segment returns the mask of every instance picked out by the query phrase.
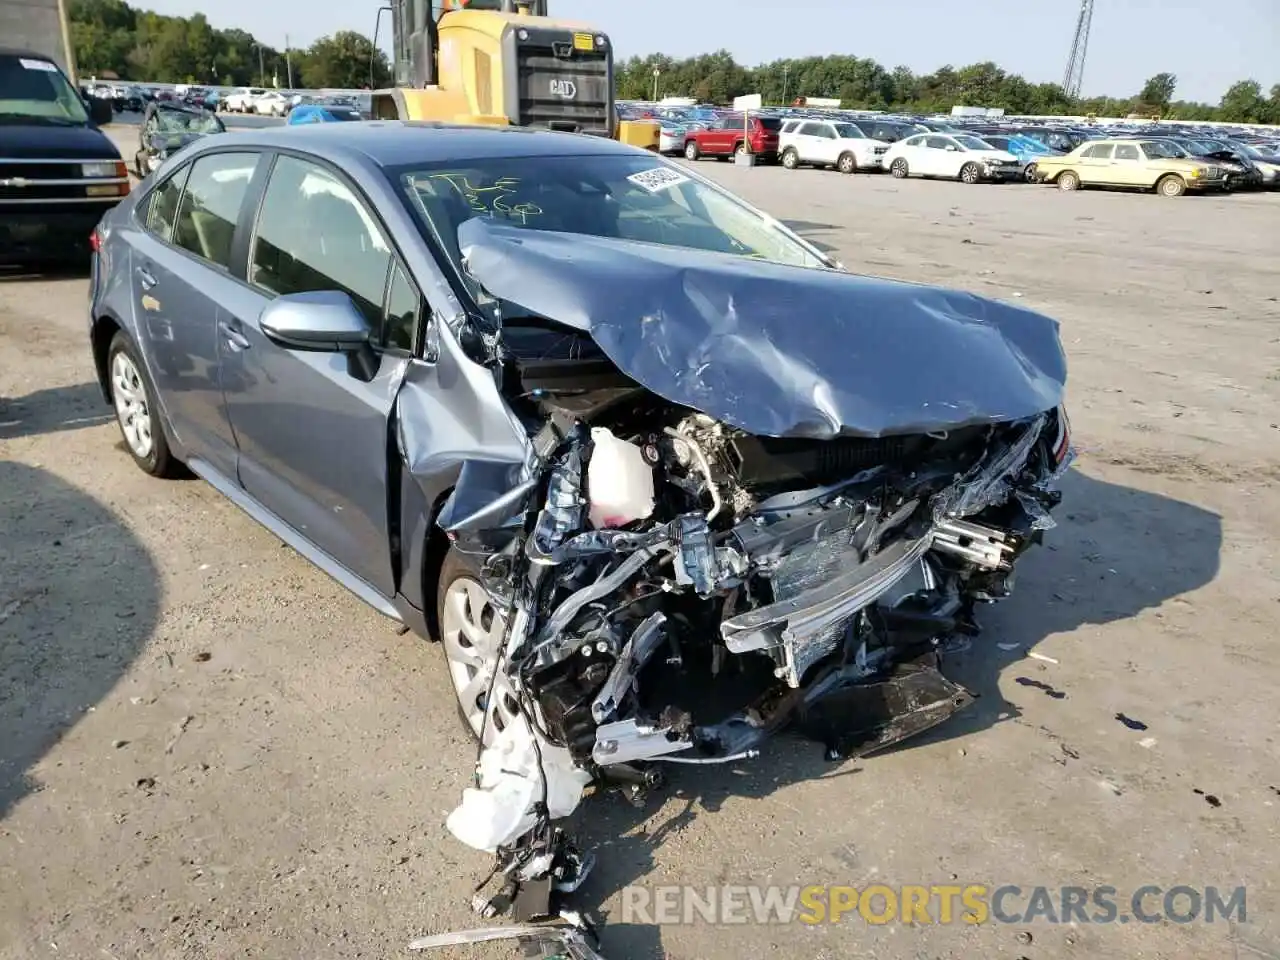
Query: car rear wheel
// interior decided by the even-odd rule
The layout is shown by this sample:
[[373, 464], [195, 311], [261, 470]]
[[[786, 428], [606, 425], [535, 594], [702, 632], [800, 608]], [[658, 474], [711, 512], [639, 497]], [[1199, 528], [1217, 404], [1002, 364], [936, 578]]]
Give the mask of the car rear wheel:
[[124, 441], [131, 456], [141, 469], [152, 476], [168, 478], [182, 475], [182, 466], [172, 455], [162, 425], [153, 387], [133, 344], [126, 334], [119, 330], [109, 346], [107, 367], [113, 404]]
[[798, 154], [794, 148], [788, 148], [783, 151], [781, 158], [782, 165], [789, 170], [795, 170], [799, 165], [799, 161]]
[[1064, 171], [1057, 176], [1056, 184], [1060, 190], [1069, 192], [1077, 190], [1081, 184], [1078, 175], [1071, 171]]
[[959, 178], [963, 183], [970, 184], [974, 184], [979, 182], [981, 178], [981, 171], [976, 163], [970, 162], [963, 165], [959, 173]]
[[909, 174], [909, 167], [908, 163], [905, 159], [900, 157], [894, 160], [890, 167], [890, 171], [893, 177], [901, 179], [906, 178]]
[[749, 153], [749, 147], [745, 141], [736, 144], [733, 153], [734, 157], [744, 156]]
[[1167, 197], [1178, 197], [1183, 195], [1186, 191], [1186, 185], [1184, 180], [1180, 177], [1176, 175], [1167, 175], [1158, 182], [1157, 187], [1157, 192], [1161, 195]]
[[1035, 184], [1039, 182], [1039, 177], [1036, 164], [1034, 163], [1030, 163], [1024, 168], [1023, 175], [1026, 182]]
[[699, 159], [700, 153], [698, 145], [696, 141], [691, 140], [685, 143], [684, 156], [691, 161], [695, 161]]
[[856, 157], [851, 152], [841, 153], [838, 159], [836, 167], [838, 171], [844, 174], [851, 174], [855, 172], [857, 168]]
[[442, 564], [437, 593], [437, 614], [440, 637], [461, 718], [476, 739], [487, 745], [522, 712], [505, 672], [497, 668], [506, 635], [506, 618], [470, 569], [452, 549]]

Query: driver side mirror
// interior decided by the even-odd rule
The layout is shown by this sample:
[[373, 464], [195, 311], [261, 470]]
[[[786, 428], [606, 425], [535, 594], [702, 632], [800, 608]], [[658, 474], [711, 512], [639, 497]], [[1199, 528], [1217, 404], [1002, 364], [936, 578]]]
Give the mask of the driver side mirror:
[[316, 291], [279, 296], [265, 307], [259, 319], [259, 326], [266, 337], [283, 348], [311, 352], [342, 353], [346, 355], [348, 372], [357, 379], [367, 383], [376, 376], [379, 366], [379, 354], [372, 349], [370, 324], [345, 292], [337, 291]]
[[114, 112], [111, 103], [105, 99], [88, 95], [84, 95], [83, 100], [92, 121], [96, 125], [101, 126], [109, 123], [113, 120]]

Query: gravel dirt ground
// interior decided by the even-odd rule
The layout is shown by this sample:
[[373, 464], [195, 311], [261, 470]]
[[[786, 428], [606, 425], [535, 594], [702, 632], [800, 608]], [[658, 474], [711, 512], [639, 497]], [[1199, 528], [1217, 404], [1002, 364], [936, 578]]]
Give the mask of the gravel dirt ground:
[[[893, 179], [705, 163], [699, 166], [865, 273], [952, 285], [1037, 308], [1059, 319], [1071, 363], [1070, 404], [1080, 456], [1047, 546], [1026, 557], [1014, 599], [985, 613], [986, 633], [955, 661], [956, 676], [982, 697], [948, 724], [882, 757], [829, 766], [816, 745], [787, 738], [740, 767], [676, 771], [668, 791], [640, 811], [613, 797], [591, 799], [580, 812], [582, 838], [601, 858], [580, 902], [613, 917], [603, 940], [610, 960], [1060, 958], [1244, 958], [1280, 956], [1280, 707], [1276, 628], [1280, 620], [1280, 307], [1275, 272], [1280, 194], [1180, 199]], [[402, 957], [412, 936], [478, 924], [466, 903], [488, 860], [452, 841], [443, 826], [475, 759], [457, 721], [440, 650], [395, 630], [199, 481], [154, 482], [132, 466], [95, 384], [86, 339], [85, 278], [7, 275], [0, 284], [0, 958]], [[831, 926], [620, 924], [621, 889], [627, 884], [875, 884], [1114, 885], [1124, 895], [1142, 885], [1247, 886], [1247, 923], [869, 925], [853, 917]], [[440, 957], [509, 957], [510, 948], [489, 947]]]

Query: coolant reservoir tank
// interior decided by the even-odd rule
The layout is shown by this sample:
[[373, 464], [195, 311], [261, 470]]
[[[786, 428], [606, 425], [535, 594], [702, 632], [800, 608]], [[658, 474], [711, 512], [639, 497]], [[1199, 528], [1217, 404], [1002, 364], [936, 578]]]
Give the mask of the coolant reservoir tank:
[[616, 527], [651, 516], [654, 508], [653, 468], [646, 462], [639, 446], [621, 439], [605, 428], [593, 428], [591, 432], [593, 447], [587, 470], [587, 488], [590, 522], [595, 528]]

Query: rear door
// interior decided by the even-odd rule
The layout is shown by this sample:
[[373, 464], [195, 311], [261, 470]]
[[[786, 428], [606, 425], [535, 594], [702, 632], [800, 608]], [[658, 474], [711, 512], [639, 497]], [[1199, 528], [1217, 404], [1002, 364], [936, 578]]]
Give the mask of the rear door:
[[[395, 596], [387, 502], [391, 411], [413, 348], [419, 297], [368, 202], [342, 173], [317, 160], [281, 154], [271, 170], [248, 244], [246, 283], [224, 302], [228, 325], [223, 366], [227, 403], [239, 448], [239, 479], [251, 496], [382, 597]], [[287, 349], [266, 337], [257, 320], [275, 296], [314, 291], [346, 292], [368, 320], [373, 333], [376, 371], [367, 381], [353, 371], [347, 355]], [[400, 305], [394, 312], [400, 322], [384, 321], [388, 299]]]
[[204, 461], [220, 474], [235, 477], [236, 448], [220, 384], [217, 329], [219, 305], [240, 286], [229, 272], [233, 234], [260, 154], [248, 151], [204, 154], [165, 179], [145, 201], [145, 226], [133, 250], [132, 279], [138, 325], [145, 342], [141, 346], [151, 356], [154, 379], [171, 426], [186, 456]]
[[1113, 149], [1113, 144], [1094, 144], [1084, 149], [1081, 153], [1075, 166], [1083, 183], [1108, 184], [1113, 183], [1112, 177], [1115, 175], [1111, 168]]

